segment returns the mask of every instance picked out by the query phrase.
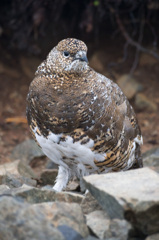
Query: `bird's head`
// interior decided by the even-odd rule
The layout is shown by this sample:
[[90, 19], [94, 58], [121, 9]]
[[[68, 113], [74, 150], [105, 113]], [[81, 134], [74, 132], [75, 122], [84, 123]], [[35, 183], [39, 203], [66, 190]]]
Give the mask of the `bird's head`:
[[63, 71], [74, 73], [78, 73], [83, 72], [87, 69], [88, 65], [87, 54], [87, 47], [84, 42], [81, 41], [73, 38], [68, 38], [59, 42], [57, 46], [53, 48], [51, 52], [49, 54], [46, 61], [47, 66], [53, 70], [53, 71], [60, 72], [65, 72]]

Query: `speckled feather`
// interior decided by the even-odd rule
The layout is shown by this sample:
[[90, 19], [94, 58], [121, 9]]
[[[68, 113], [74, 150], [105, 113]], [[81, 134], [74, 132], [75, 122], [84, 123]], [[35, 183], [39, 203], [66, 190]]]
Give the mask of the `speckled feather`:
[[140, 154], [140, 144], [142, 144], [142, 138], [135, 114], [132, 107], [119, 87], [109, 79], [90, 68], [86, 60], [87, 47], [82, 41], [75, 39], [64, 39], [50, 52], [46, 60], [38, 67], [35, 77], [30, 86], [27, 101], [27, 116], [31, 131], [35, 139], [48, 157], [59, 165], [59, 172], [54, 189], [60, 191], [66, 187], [68, 181], [74, 176], [80, 178], [84, 175], [95, 173], [102, 173], [112, 171], [118, 171], [127, 170], [131, 168], [142, 167], [142, 160]]

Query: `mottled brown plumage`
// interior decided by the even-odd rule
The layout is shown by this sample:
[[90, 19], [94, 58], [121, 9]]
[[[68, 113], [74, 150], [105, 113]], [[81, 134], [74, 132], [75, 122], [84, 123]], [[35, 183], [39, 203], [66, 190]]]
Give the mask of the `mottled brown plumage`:
[[142, 162], [140, 154], [140, 145], [142, 142], [141, 132], [133, 109], [119, 87], [109, 79], [98, 73], [88, 66], [86, 57], [87, 49], [86, 45], [82, 41], [75, 39], [64, 39], [50, 52], [46, 60], [38, 68], [36, 72], [35, 77], [30, 86], [27, 101], [27, 116], [30, 127], [34, 137], [45, 153], [50, 159], [60, 165], [57, 180], [54, 189], [60, 191], [65, 188], [67, 183], [71, 177], [76, 176], [79, 178], [84, 175], [114, 171], [119, 171], [137, 167], [142, 167]]

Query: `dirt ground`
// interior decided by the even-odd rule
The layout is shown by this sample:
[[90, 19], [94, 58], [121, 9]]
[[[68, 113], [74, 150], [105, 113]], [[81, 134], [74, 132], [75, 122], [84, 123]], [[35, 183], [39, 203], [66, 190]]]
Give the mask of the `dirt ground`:
[[[0, 59], [0, 164], [11, 161], [9, 156], [15, 146], [25, 140], [31, 138], [31, 135], [25, 118], [26, 98], [29, 85], [33, 78], [35, 70], [42, 60], [37, 57], [30, 56], [20, 53], [14, 53], [0, 47], [1, 54]], [[159, 107], [159, 62], [151, 57], [143, 55], [138, 67], [134, 74], [138, 82], [143, 85], [142, 93], [144, 94]], [[144, 141], [144, 145], [142, 147], [142, 153], [154, 147], [159, 146], [159, 110], [151, 110], [143, 109], [142, 111], [138, 111], [133, 100], [131, 102], [136, 112], [141, 129]], [[102, 49], [104, 58], [105, 69], [107, 69], [108, 63], [112, 62], [118, 62], [122, 56], [122, 52], [119, 46], [114, 47], [114, 42], [108, 44], [110, 45], [99, 47]], [[130, 57], [131, 58], [119, 67], [113, 69], [114, 75], [121, 76], [122, 74], [129, 73], [132, 63], [133, 57]], [[94, 52], [91, 44], [90, 57]], [[130, 50], [130, 56], [132, 50]]]

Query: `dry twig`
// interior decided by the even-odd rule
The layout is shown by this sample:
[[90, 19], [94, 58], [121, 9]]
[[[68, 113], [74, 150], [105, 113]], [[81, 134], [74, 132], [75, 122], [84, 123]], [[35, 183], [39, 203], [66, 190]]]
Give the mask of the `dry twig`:
[[27, 124], [27, 120], [26, 117], [14, 117], [10, 118], [6, 118], [5, 121], [7, 123], [13, 123], [18, 124], [22, 123]]

